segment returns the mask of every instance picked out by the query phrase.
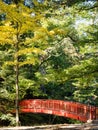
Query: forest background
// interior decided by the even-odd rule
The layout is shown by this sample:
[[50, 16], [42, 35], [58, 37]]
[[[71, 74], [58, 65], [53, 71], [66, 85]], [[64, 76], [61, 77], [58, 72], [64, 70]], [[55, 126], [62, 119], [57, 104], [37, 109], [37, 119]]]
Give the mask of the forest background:
[[[88, 99], [91, 105], [98, 106], [98, 41], [98, 0], [4, 0], [0, 0], [0, 125], [15, 125], [16, 120], [14, 116], [9, 112], [13, 109], [18, 106], [18, 101], [25, 99], [53, 99], [73, 101], [83, 103], [87, 103]], [[20, 119], [21, 125], [28, 125], [54, 123], [66, 123], [78, 122], [73, 120], [61, 117], [54, 116], [50, 115], [24, 114], [20, 114]], [[18, 109], [16, 115], [18, 117]]]

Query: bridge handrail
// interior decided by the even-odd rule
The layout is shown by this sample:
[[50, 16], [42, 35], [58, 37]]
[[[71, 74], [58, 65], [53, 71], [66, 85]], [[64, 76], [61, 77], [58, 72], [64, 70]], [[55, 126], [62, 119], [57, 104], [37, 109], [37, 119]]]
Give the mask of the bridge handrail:
[[82, 118], [80, 119], [81, 121], [83, 117], [84, 122], [85, 121], [89, 119], [95, 119], [95, 109], [97, 109], [93, 106], [89, 106], [85, 104], [77, 103], [79, 102], [65, 101], [59, 100], [43, 99], [28, 99], [30, 100], [26, 99], [28, 100], [24, 100], [19, 103], [20, 109], [22, 112], [23, 110], [26, 111], [31, 112], [29, 111], [35, 112], [48, 113], [50, 114], [51, 112], [55, 114], [57, 114], [62, 116], [66, 115], [64, 116], [68, 116], [69, 113], [69, 116], [73, 116], [73, 118]]

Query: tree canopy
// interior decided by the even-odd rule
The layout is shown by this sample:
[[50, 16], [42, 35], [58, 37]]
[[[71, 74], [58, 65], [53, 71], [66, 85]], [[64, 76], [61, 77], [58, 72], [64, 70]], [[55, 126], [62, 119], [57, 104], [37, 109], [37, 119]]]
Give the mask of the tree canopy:
[[[19, 110], [18, 105], [19, 101], [23, 99], [36, 98], [42, 98], [68, 100], [81, 102], [85, 104], [88, 98], [89, 100], [90, 98], [92, 105], [94, 101], [97, 106], [98, 104], [97, 98], [98, 94], [97, 90], [98, 90], [98, 0], [35, 0], [0, 0], [0, 64], [0, 110], [1, 120], [8, 120], [12, 123], [14, 123], [13, 115], [9, 114], [11, 109], [15, 108], [15, 100], [16, 102], [16, 122], [19, 126]], [[93, 96], [95, 98], [93, 101]]]

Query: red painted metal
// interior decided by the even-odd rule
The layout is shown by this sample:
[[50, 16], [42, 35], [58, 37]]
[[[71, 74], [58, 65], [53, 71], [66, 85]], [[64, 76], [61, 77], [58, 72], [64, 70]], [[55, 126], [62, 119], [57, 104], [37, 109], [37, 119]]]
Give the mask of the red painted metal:
[[96, 118], [98, 121], [98, 107], [96, 107]]
[[94, 120], [96, 117], [96, 107], [92, 106], [84, 105], [86, 104], [81, 104], [76, 102], [72, 102], [59, 100], [48, 100], [36, 99], [32, 100], [34, 99], [30, 99], [28, 100], [24, 100], [19, 103], [20, 108], [20, 112], [25, 113], [43, 113], [56, 115], [61, 116], [68, 117], [70, 118], [79, 120], [85, 122], [90, 119], [90, 120]]

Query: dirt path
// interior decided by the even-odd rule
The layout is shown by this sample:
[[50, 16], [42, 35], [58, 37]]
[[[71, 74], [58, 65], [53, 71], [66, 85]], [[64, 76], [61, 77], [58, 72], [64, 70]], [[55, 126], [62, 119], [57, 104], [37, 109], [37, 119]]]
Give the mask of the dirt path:
[[98, 130], [98, 124], [93, 124], [87, 123], [89, 124], [82, 124], [84, 125], [78, 124], [65, 124], [51, 125], [36, 126], [29, 127], [25, 126], [27, 127], [23, 126], [25, 127], [9, 127], [3, 128], [5, 127], [0, 128], [0, 130]]

